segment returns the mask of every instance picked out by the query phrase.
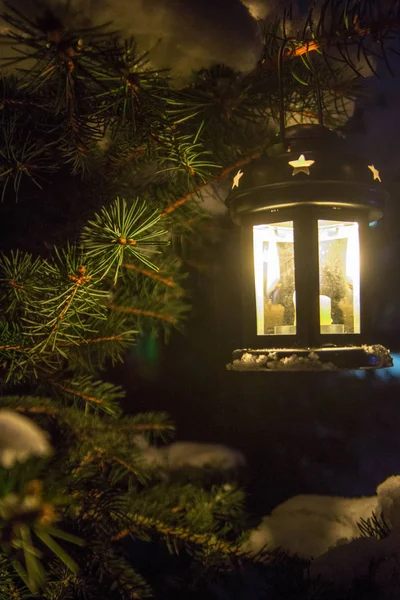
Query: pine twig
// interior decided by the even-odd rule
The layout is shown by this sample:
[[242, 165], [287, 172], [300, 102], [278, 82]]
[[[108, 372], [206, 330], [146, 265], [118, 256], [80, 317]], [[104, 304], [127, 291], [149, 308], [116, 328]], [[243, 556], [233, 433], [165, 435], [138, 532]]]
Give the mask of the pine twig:
[[172, 278], [163, 277], [159, 274], [153, 271], [142, 269], [132, 264], [123, 264], [122, 267], [132, 270], [138, 273], [143, 274], [170, 287], [176, 287], [176, 284]]
[[0, 351], [2, 350], [9, 351], [18, 350], [22, 352], [27, 352], [33, 349], [31, 348], [33, 347], [25, 347], [18, 345], [2, 345], [4, 346], [0, 346]]
[[78, 270], [79, 274], [78, 276], [72, 275], [68, 275], [69, 279], [75, 283], [69, 295], [65, 300], [63, 309], [60, 313], [53, 327], [50, 335], [54, 333], [57, 329], [59, 325], [59, 322], [63, 320], [70, 307], [79, 287], [89, 282], [92, 277], [85, 275], [86, 271], [86, 266], [80, 266]]
[[123, 306], [118, 306], [114, 304], [108, 304], [108, 308], [117, 312], [122, 312], [126, 313], [139, 315], [152, 317], [172, 324], [176, 324], [177, 320], [176, 318], [149, 310], [134, 308]]
[[60, 346], [79, 346], [93, 344], [106, 342], [111, 341], [122, 341], [124, 333], [119, 334], [108, 336], [103, 337], [93, 338], [82, 339], [77, 341], [60, 343]]
[[88, 395], [73, 389], [65, 386], [57, 382], [53, 382], [53, 385], [66, 392], [79, 397], [88, 402], [91, 402], [95, 404], [103, 404], [103, 400]]
[[[100, 447], [96, 447], [95, 447], [87, 453], [76, 470], [77, 473], [85, 466], [92, 463], [97, 461], [108, 460], [113, 461], [124, 467], [128, 472], [132, 473], [138, 478], [139, 473], [134, 467], [115, 455], [108, 454], [106, 450]], [[85, 435], [84, 438], [86, 441], [90, 441]]]
[[59, 411], [55, 409], [50, 409], [49, 407], [43, 406], [37, 406], [29, 407], [17, 406], [12, 409], [16, 411], [17, 412], [21, 413], [38, 414], [45, 414], [49, 416], [54, 416], [59, 414]]
[[203, 189], [210, 184], [214, 182], [218, 182], [224, 179], [234, 170], [244, 165], [261, 156], [262, 152], [254, 153], [247, 157], [237, 161], [232, 165], [225, 168], [216, 176], [198, 185], [191, 191], [187, 193], [181, 197], [172, 204], [164, 209], [161, 214], [162, 217], [166, 217], [183, 205], [192, 198], [192, 196]]
[[98, 452], [98, 457], [108, 459], [117, 463], [124, 467], [128, 472], [132, 473], [137, 476], [138, 476], [138, 471], [134, 469], [134, 467], [115, 455], [108, 455], [106, 451], [106, 450], [103, 449], [99, 447], [94, 447], [94, 451]]
[[[302, 56], [311, 52], [320, 50], [327, 47], [338, 46], [341, 44], [357, 44], [356, 35], [362, 39], [372, 35], [377, 36], [379, 33], [391, 30], [396, 32], [400, 30], [400, 21], [396, 19], [383, 20], [371, 26], [360, 27], [358, 19], [355, 18], [352, 28], [348, 29], [340, 35], [338, 33], [334, 36], [327, 36], [316, 39], [306, 41], [300, 45], [292, 49], [288, 49], [283, 55], [283, 60], [285, 61]], [[277, 58], [270, 58], [260, 61], [258, 68], [264, 70], [276, 70], [277, 66]]]
[[[182, 527], [172, 527], [165, 523], [157, 519], [153, 519], [136, 513], [130, 517], [138, 528], [141, 527], [155, 531], [159, 534], [174, 537], [184, 542], [193, 544], [205, 547], [215, 553], [219, 552], [234, 557], [246, 557], [248, 553], [238, 545], [227, 542], [223, 540], [217, 539], [215, 535], [194, 533], [189, 529]], [[111, 541], [119, 541], [134, 533], [137, 528], [131, 527], [120, 531], [112, 536]]]

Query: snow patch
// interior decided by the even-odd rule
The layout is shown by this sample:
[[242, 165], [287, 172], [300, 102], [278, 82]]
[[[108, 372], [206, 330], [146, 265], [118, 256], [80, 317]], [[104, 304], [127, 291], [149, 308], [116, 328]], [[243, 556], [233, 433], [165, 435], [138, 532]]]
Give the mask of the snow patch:
[[44, 457], [50, 455], [52, 451], [48, 439], [48, 434], [41, 429], [30, 419], [14, 411], [7, 409], [0, 409], [0, 464], [7, 469], [11, 468], [18, 462], [23, 462], [33, 456]]
[[194, 467], [201, 468], [209, 466], [225, 470], [233, 470], [246, 466], [246, 460], [244, 456], [240, 451], [221, 444], [217, 444], [188, 441], [178, 441], [161, 448], [146, 445], [146, 442], [136, 440], [137, 444], [142, 450], [142, 458], [150, 465], [162, 468], [171, 471], [186, 467]]
[[371, 518], [374, 514], [378, 517], [382, 516], [389, 527], [395, 528], [400, 526], [400, 476], [392, 476], [377, 487], [377, 495], [368, 497], [352, 498], [311, 495], [300, 495], [290, 499], [279, 505], [269, 515], [264, 517], [258, 528], [252, 531], [245, 545], [246, 550], [253, 554], [258, 552], [265, 546], [270, 549], [281, 548], [292, 554], [296, 554], [305, 558], [316, 558], [327, 553], [330, 549], [343, 544], [347, 546], [350, 541], [361, 536], [361, 532], [358, 526], [359, 521]]

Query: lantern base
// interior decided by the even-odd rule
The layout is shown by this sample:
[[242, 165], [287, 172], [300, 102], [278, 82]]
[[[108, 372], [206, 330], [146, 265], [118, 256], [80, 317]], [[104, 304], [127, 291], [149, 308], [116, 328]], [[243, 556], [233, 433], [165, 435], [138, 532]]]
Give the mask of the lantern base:
[[371, 370], [392, 367], [393, 363], [389, 350], [382, 345], [349, 346], [341, 347], [329, 346], [317, 348], [280, 348], [258, 349], [240, 349], [233, 352], [233, 362], [227, 365], [227, 370], [242, 371], [262, 371], [266, 372], [277, 371], [325, 371], [348, 370]]

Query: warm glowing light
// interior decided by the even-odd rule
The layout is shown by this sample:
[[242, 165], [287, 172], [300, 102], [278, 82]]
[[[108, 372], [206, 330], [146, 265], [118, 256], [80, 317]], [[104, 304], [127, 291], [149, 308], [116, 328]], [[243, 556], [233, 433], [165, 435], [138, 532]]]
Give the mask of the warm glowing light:
[[[320, 328], [321, 333], [335, 334], [360, 333], [360, 256], [358, 223], [352, 222], [318, 220], [319, 245], [320, 295]], [[331, 319], [328, 323], [327, 304], [321, 304], [322, 297], [330, 298], [330, 307]]]
[[321, 295], [319, 296], [320, 304], [320, 322], [321, 326], [328, 326], [332, 324], [331, 303], [331, 299], [327, 296]]
[[[325, 334], [360, 334], [360, 256], [358, 223], [353, 222], [318, 220], [320, 293], [319, 297], [320, 313], [320, 333]], [[254, 269], [256, 305], [257, 335], [296, 335], [296, 304], [293, 221], [253, 226]]]
[[294, 275], [294, 264], [293, 221], [255, 226], [253, 228], [254, 266], [256, 302], [257, 335], [291, 335], [296, 333], [295, 320], [295, 306], [293, 295], [295, 282]]

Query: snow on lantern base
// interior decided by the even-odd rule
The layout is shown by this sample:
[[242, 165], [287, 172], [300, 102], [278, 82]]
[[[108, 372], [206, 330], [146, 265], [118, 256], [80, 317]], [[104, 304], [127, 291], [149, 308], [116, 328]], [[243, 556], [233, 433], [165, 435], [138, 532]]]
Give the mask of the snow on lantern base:
[[392, 358], [388, 349], [381, 345], [334, 347], [326, 347], [314, 349], [307, 348], [267, 349], [250, 349], [234, 350], [233, 355], [233, 362], [227, 365], [227, 370], [238, 371], [262, 371], [266, 372], [277, 371], [325, 371], [361, 369], [365, 370], [385, 368], [393, 366]]

